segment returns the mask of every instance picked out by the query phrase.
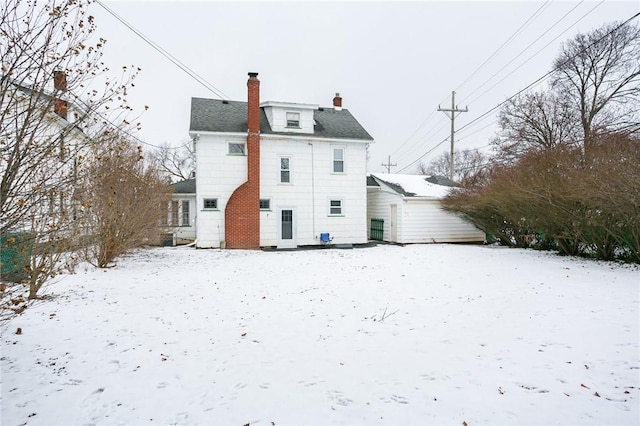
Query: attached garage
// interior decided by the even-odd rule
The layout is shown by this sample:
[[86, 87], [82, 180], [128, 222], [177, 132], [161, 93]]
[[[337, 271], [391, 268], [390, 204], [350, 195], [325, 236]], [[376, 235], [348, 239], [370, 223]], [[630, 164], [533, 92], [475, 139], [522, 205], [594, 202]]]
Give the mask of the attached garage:
[[[481, 243], [485, 241], [485, 233], [457, 215], [442, 210], [440, 200], [445, 197], [455, 184], [446, 178], [417, 175], [382, 174], [369, 174], [367, 182], [367, 215], [369, 224], [382, 222], [382, 240], [404, 244], [413, 243], [453, 243], [457, 242], [474, 243]], [[371, 227], [369, 227], [369, 236], [371, 239]]]

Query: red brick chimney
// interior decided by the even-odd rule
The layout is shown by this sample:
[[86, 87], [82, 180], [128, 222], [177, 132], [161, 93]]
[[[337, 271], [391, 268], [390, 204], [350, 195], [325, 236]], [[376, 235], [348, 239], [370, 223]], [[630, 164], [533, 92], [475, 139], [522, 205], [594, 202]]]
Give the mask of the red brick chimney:
[[260, 245], [260, 212], [259, 208], [260, 190], [260, 82], [257, 78], [258, 73], [250, 72], [247, 84], [248, 91], [247, 116], [248, 133], [247, 138], [247, 180], [233, 192], [226, 206], [225, 213], [225, 232], [226, 244], [227, 248], [251, 249], [258, 249]]
[[336, 110], [340, 111], [342, 108], [342, 98], [339, 93], [336, 93], [336, 95], [333, 99], [333, 106], [334, 106]]
[[67, 119], [68, 106], [67, 101], [63, 100], [59, 98], [59, 92], [66, 92], [67, 88], [67, 83], [66, 72], [59, 70], [54, 70], [53, 77], [55, 94], [54, 101], [54, 112], [62, 118]]

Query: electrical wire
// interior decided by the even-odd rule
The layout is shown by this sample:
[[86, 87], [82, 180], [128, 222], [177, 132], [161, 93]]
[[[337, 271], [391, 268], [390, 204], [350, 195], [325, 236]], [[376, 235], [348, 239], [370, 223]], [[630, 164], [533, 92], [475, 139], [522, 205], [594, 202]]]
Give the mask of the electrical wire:
[[[482, 69], [497, 55], [512, 41], [534, 21], [542, 11], [544, 9], [550, 4], [551, 0], [548, 0], [540, 6], [512, 35], [506, 39], [501, 46], [497, 49], [477, 68], [453, 91], [458, 91], [462, 87], [475, 75]], [[585, 0], [582, 0], [579, 4], [583, 2]], [[552, 26], [550, 29], [554, 27]], [[543, 35], [547, 33], [545, 32]]]
[[207, 89], [223, 100], [229, 100], [229, 97], [216, 87], [168, 52], [156, 43], [142, 33], [107, 6], [100, 0], [95, 0], [98, 5], [99, 5], [144, 41], [175, 65]]
[[[548, 46], [559, 38], [597, 8], [603, 4], [605, 0], [601, 0], [598, 4], [591, 9], [574, 23], [559, 34], [526, 60], [513, 70], [501, 79], [479, 95], [469, 102], [470, 103], [474, 102], [483, 96], [527, 63], [536, 56], [543, 50], [547, 48]], [[489, 81], [505, 68], [513, 62], [516, 58], [520, 56], [520, 54], [502, 68], [481, 86], [473, 92], [467, 96], [470, 96], [482, 87]]]
[[[547, 0], [530, 16], [521, 24], [519, 28], [506, 39], [499, 48], [494, 51], [486, 60], [463, 81], [456, 89], [456, 91], [463, 86], [476, 74], [482, 69], [498, 54], [539, 16], [546, 7], [550, 4], [550, 0]], [[471, 93], [472, 94], [476, 92], [485, 85], [505, 68], [521, 55], [546, 34], [563, 20], [581, 4], [586, 0], [582, 0], [558, 20], [542, 34], [532, 43], [524, 49], [506, 65]], [[391, 156], [394, 157], [411, 139], [420, 129], [429, 118], [437, 111], [435, 109], [404, 142], [398, 146]], [[430, 128], [435, 131], [439, 130], [442, 126], [434, 129], [437, 124]], [[431, 130], [420, 139], [425, 139]], [[447, 98], [446, 96], [440, 103], [444, 102]]]
[[[548, 77], [555, 71], [557, 67], [555, 67], [520, 90], [495, 106], [468, 123], [458, 129], [459, 132], [487, 118], [488, 115], [495, 111], [503, 105]], [[602, 36], [581, 50], [558, 65], [558, 67], [562, 67], [579, 55], [582, 52], [595, 45], [627, 24], [640, 16], [640, 11]], [[408, 165], [399, 170], [399, 172], [403, 171], [423, 158], [445, 142], [450, 137], [447, 137], [425, 153], [412, 162]]]
[[626, 25], [634, 19], [640, 16], [640, 11], [599, 38], [572, 56], [567, 58], [567, 59], [525, 87], [509, 97], [497, 105], [470, 122], [461, 127], [458, 131], [460, 131], [470, 126], [479, 121], [511, 100], [544, 79], [550, 76], [557, 68], [561, 68], [572, 60], [576, 58], [579, 54], [598, 43], [621, 28]]

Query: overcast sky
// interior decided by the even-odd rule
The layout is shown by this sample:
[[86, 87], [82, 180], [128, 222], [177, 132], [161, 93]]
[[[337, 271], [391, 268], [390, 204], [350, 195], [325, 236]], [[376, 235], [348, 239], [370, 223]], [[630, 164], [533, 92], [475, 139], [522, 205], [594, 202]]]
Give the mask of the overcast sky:
[[[455, 128], [464, 126], [546, 73], [549, 69], [562, 41], [611, 21], [625, 21], [640, 10], [640, 1], [499, 1], [346, 2], [146, 1], [103, 1], [107, 7], [205, 79], [228, 99], [246, 101], [246, 81], [248, 71], [258, 72], [261, 83], [261, 101], [273, 100], [330, 106], [336, 91], [343, 96], [343, 104], [375, 139], [370, 151], [369, 172], [387, 170], [381, 165], [391, 154], [392, 172], [416, 173], [416, 160], [432, 149], [421, 161], [428, 162], [448, 149], [449, 140], [433, 149], [450, 134], [450, 121], [437, 107], [451, 108], [451, 90], [456, 90], [456, 102], [461, 109], [468, 105], [469, 112], [458, 114]], [[150, 107], [141, 117], [143, 128], [139, 135], [144, 142], [156, 145], [166, 142], [177, 147], [188, 140], [190, 97], [220, 98], [177, 67], [95, 2], [90, 13], [96, 17], [99, 35], [108, 40], [104, 59], [115, 69], [123, 65], [136, 65], [143, 70], [128, 98], [137, 111]], [[458, 132], [455, 146], [460, 149], [484, 147], [495, 130], [495, 114], [491, 114]]]

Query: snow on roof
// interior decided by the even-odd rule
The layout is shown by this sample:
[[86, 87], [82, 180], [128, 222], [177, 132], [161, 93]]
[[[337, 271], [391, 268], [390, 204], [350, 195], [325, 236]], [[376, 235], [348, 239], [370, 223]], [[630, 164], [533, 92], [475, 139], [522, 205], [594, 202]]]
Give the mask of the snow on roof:
[[372, 173], [371, 175], [384, 183], [390, 184], [392, 188], [404, 196], [419, 197], [442, 198], [448, 194], [452, 187], [432, 183], [428, 181], [429, 176], [419, 175], [387, 174]]

